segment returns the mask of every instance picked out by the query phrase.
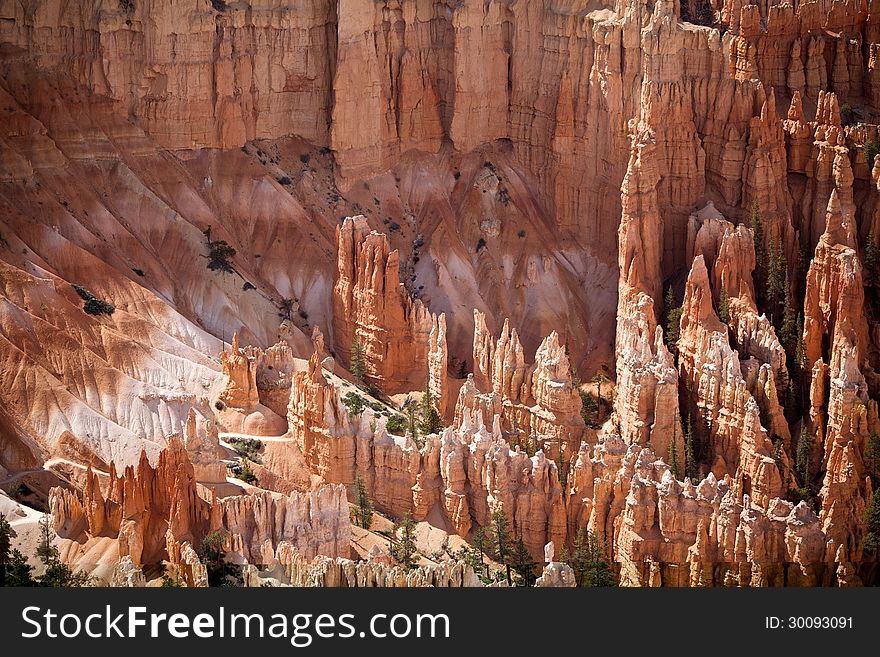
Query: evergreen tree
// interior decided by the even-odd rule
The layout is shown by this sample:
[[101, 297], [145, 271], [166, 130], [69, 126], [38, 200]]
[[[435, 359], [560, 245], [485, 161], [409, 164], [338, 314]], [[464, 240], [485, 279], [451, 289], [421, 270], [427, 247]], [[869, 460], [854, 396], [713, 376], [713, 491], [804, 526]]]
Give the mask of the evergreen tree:
[[415, 413], [415, 403], [411, 403], [406, 407], [407, 419], [407, 433], [413, 440], [420, 450], [424, 442], [420, 438], [418, 424]]
[[751, 217], [751, 226], [756, 257], [756, 264], [754, 272], [754, 280], [757, 300], [760, 305], [764, 306], [768, 274], [768, 268], [767, 251], [761, 215], [757, 199], [753, 202]]
[[810, 460], [812, 449], [812, 440], [808, 431], [805, 426], [801, 431], [796, 448], [796, 475], [801, 483], [802, 488], [808, 489], [811, 482]]
[[427, 435], [439, 432], [442, 428], [442, 420], [434, 405], [433, 398], [430, 388], [429, 382], [426, 382], [425, 388], [420, 405], [421, 416], [420, 427], [422, 435]]
[[13, 549], [11, 553], [9, 563], [6, 570], [6, 575], [5, 586], [10, 587], [26, 587], [35, 586], [36, 584], [32, 574], [33, 568], [28, 562], [25, 556], [18, 549]]
[[574, 572], [577, 585], [583, 587], [611, 587], [616, 586], [616, 579], [613, 569], [607, 559], [607, 553], [605, 543], [601, 536], [594, 532], [587, 533], [581, 528], [574, 542], [574, 549], [569, 564]]
[[877, 154], [880, 153], [880, 142], [873, 139], [868, 141], [864, 145], [864, 150], [867, 166], [869, 171], [873, 170]]
[[530, 457], [534, 456], [538, 449], [539, 440], [538, 435], [535, 431], [532, 431], [528, 439], [526, 447], [526, 454]]
[[359, 337], [356, 336], [351, 348], [350, 363], [350, 371], [357, 381], [364, 383], [366, 373], [365, 354], [364, 347]]
[[44, 513], [39, 522], [39, 539], [36, 553], [44, 565], [48, 565], [54, 560], [58, 560], [58, 551], [56, 547], [52, 545], [53, 532], [50, 525], [50, 516]]
[[669, 463], [670, 468], [673, 475], [677, 480], [681, 479], [680, 466], [679, 467], [677, 448], [674, 435], [673, 438], [670, 442], [668, 453]]
[[509, 529], [509, 521], [507, 516], [503, 509], [499, 508], [492, 513], [491, 520], [491, 526], [494, 545], [494, 556], [497, 561], [506, 566], [508, 584], [512, 586], [510, 558], [511, 554], [511, 541]]
[[786, 270], [784, 288], [785, 286], [780, 335], [780, 340], [782, 345], [789, 357], [793, 357], [797, 349], [797, 343], [798, 339], [797, 326], [798, 316], [789, 291], [790, 290], [788, 274]]
[[352, 391], [342, 397], [341, 402], [346, 408], [348, 414], [351, 418], [358, 417], [362, 414], [366, 406], [366, 400], [360, 395]]
[[873, 480], [876, 489], [880, 481], [880, 436], [876, 431], [872, 431], [868, 439], [865, 450], [864, 455], [865, 464]]
[[11, 560], [11, 527], [4, 514], [0, 514], [0, 587], [6, 586], [6, 572]]
[[719, 305], [718, 316], [720, 321], [725, 324], [729, 324], [729, 301], [728, 294], [725, 287], [723, 285], [719, 295]]
[[534, 569], [536, 564], [532, 558], [521, 536], [515, 542], [514, 563], [514, 570], [517, 576], [517, 585], [524, 587], [528, 587], [534, 585], [535, 577]]
[[407, 570], [414, 568], [416, 564], [417, 551], [414, 534], [415, 524], [410, 513], [408, 511], [401, 521], [395, 524], [393, 531], [396, 542], [392, 542], [390, 546], [390, 553], [397, 561], [401, 565]]
[[369, 497], [365, 483], [359, 473], [355, 481], [356, 493], [356, 504], [355, 515], [357, 523], [362, 529], [369, 529], [371, 525], [373, 514], [373, 506]]
[[692, 418], [689, 412], [687, 420], [685, 435], [685, 473], [692, 483], [696, 483], [698, 476], [698, 469], [693, 444], [693, 427]]
[[79, 572], [73, 572], [71, 568], [54, 557], [49, 563], [44, 574], [37, 578], [37, 582], [41, 586], [57, 588], [79, 588], [88, 585], [91, 579], [87, 574]]
[[465, 552], [465, 561], [480, 578], [484, 583], [488, 583], [489, 575], [488, 564], [485, 563], [484, 554], [486, 547], [486, 538], [484, 528], [478, 527], [473, 533], [471, 545]]
[[869, 234], [863, 250], [865, 277], [865, 284], [872, 287], [877, 285], [878, 281], [878, 266], [880, 266], [880, 249], [878, 246], [875, 233], [872, 230]]
[[601, 392], [603, 384], [611, 382], [609, 378], [603, 374], [600, 373], [592, 377], [592, 382], [596, 384], [597, 388], [597, 405], [599, 417], [598, 419], [601, 420], [602, 408], [602, 396]]
[[665, 335], [667, 345], [673, 350], [677, 344], [680, 333], [680, 323], [682, 312], [681, 304], [676, 298], [672, 286], [668, 286], [665, 297], [665, 314], [666, 318]]
[[767, 308], [771, 322], [778, 331], [782, 328], [783, 316], [783, 310], [788, 293], [786, 288], [787, 282], [787, 263], [779, 239], [775, 237], [771, 243], [771, 248], [769, 254], [769, 262], [767, 286]]
[[558, 478], [564, 492], [567, 486], [568, 468], [568, 464], [565, 458], [565, 452], [564, 448], [565, 446], [562, 440], [560, 438], [558, 446], [557, 462]]
[[591, 428], [597, 428], [600, 426], [598, 422], [598, 408], [595, 400], [591, 394], [582, 390], [578, 390], [582, 402], [581, 415], [586, 425]]
[[871, 553], [877, 553], [880, 549], [880, 487], [873, 492], [871, 501], [865, 510], [864, 519], [866, 530], [863, 545], [865, 551]]

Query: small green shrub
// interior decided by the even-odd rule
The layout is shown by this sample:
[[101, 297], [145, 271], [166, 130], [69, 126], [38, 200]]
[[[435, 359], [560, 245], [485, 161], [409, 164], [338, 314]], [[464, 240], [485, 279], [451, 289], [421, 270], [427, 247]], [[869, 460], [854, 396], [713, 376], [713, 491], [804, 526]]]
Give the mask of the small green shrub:
[[870, 140], [864, 144], [864, 152], [869, 170], [873, 169], [876, 156], [880, 153], [880, 143], [876, 140]]
[[366, 400], [361, 396], [354, 392], [349, 392], [341, 400], [346, 409], [350, 417], [360, 416], [366, 406]]
[[74, 284], [73, 288], [84, 302], [83, 306], [83, 310], [88, 314], [97, 316], [103, 314], [112, 315], [115, 310], [113, 305], [96, 297], [84, 287]]
[[228, 440], [230, 445], [236, 452], [240, 456], [256, 463], [261, 463], [261, 459], [259, 453], [263, 446], [262, 441], [250, 438], [232, 438]]
[[390, 432], [398, 434], [405, 430], [406, 422], [406, 417], [396, 414], [387, 419], [386, 425], [386, 429]]

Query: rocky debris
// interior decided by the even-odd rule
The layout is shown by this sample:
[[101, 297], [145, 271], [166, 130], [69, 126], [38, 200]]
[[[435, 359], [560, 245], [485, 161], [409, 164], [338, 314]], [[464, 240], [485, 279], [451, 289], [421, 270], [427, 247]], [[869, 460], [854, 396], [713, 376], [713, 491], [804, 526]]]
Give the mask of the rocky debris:
[[144, 587], [146, 582], [142, 569], [134, 563], [129, 555], [125, 555], [114, 568], [109, 585], [112, 587], [137, 588]]

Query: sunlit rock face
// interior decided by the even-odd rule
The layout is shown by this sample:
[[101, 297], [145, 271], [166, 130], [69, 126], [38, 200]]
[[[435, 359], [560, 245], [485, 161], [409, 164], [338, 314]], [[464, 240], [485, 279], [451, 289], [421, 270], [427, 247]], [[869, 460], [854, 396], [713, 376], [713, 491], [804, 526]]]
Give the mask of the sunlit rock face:
[[[398, 521], [406, 513], [457, 540], [469, 540], [501, 510], [536, 562], [554, 542], [540, 584], [568, 587], [572, 573], [557, 559], [587, 531], [602, 537], [620, 583], [643, 585], [847, 585], [877, 583], [864, 518], [877, 484], [868, 443], [880, 427], [877, 238], [880, 234], [880, 163], [875, 161], [880, 97], [880, 33], [875, 2], [756, 3], [751, 0], [574, 2], [309, 0], [0, 2], [0, 478], [19, 477], [51, 511], [66, 561], [97, 567], [105, 581], [139, 587], [151, 561], [166, 560], [189, 586], [208, 582], [198, 543], [211, 531], [224, 530], [224, 552], [235, 564], [269, 564], [290, 581], [320, 585], [472, 585], [477, 575], [452, 561], [404, 573], [385, 552], [356, 564], [357, 540], [347, 518], [361, 481], [378, 512]], [[418, 419], [428, 391], [441, 424], [424, 431]]]

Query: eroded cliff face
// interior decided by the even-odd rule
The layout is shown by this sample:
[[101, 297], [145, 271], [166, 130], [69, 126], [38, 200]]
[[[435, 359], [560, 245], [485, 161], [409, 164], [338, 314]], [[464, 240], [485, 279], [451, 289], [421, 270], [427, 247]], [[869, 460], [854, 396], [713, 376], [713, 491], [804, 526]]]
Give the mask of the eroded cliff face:
[[[54, 530], [61, 539], [65, 560], [87, 570], [101, 563], [114, 564], [123, 558], [138, 566], [169, 562], [192, 574], [185, 566], [197, 566], [201, 563], [192, 546], [199, 545], [209, 531], [219, 530], [224, 540], [223, 550], [227, 561], [262, 564], [282, 542], [293, 546], [306, 558], [348, 556], [350, 535], [349, 513], [344, 487], [326, 486], [307, 493], [294, 491], [287, 495], [266, 491], [220, 498], [196, 480], [196, 473], [183, 440], [178, 436], [173, 436], [153, 467], [144, 453], [136, 469], [128, 466], [120, 477], [112, 465], [109, 474], [88, 471], [82, 499], [67, 489], [52, 488], [49, 501]], [[224, 468], [215, 455], [214, 462]]]
[[[50, 500], [57, 528], [72, 540], [70, 558], [87, 561], [118, 544], [120, 581], [135, 581], [137, 564], [161, 557], [179, 565], [189, 584], [205, 579], [194, 545], [211, 528], [227, 529], [226, 552], [242, 562], [284, 564], [291, 582], [460, 585], [471, 575], [454, 567], [415, 574], [312, 556], [348, 557], [345, 498], [361, 477], [378, 509], [396, 518], [408, 513], [467, 539], [500, 508], [537, 561], [548, 541], [568, 546], [583, 529], [604, 536], [622, 583], [644, 585], [853, 584], [871, 572], [863, 516], [877, 481], [865, 457], [877, 419], [880, 355], [875, 238], [880, 231], [880, 165], [875, 165], [880, 49], [876, 3], [626, 0], [614, 2], [390, 1], [92, 2], [0, 2], [0, 359], [1, 473], [44, 467], [60, 479], [83, 480], [87, 500], [56, 489]], [[266, 491], [228, 497], [217, 431], [267, 438], [255, 469]], [[444, 428], [422, 436], [400, 428], [405, 397], [429, 389]], [[363, 344], [364, 386], [350, 375], [353, 343]], [[565, 582], [564, 570], [548, 566], [545, 582]], [[614, 379], [604, 387], [580, 384], [598, 373]], [[351, 394], [364, 395], [366, 408], [352, 411]]]
[[333, 342], [337, 356], [350, 368], [355, 343], [361, 346], [365, 380], [377, 386], [388, 394], [406, 392], [427, 385], [429, 352], [434, 360], [434, 385], [442, 389], [446, 363], [438, 361], [445, 350], [445, 317], [432, 315], [420, 300], [412, 298], [401, 281], [398, 250], [391, 251], [386, 235], [370, 230], [365, 216], [348, 217], [337, 229], [337, 274], [333, 292]]

